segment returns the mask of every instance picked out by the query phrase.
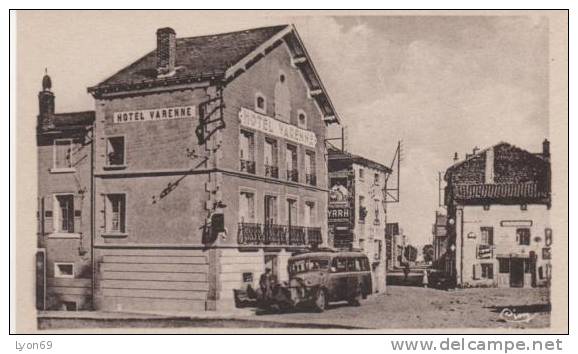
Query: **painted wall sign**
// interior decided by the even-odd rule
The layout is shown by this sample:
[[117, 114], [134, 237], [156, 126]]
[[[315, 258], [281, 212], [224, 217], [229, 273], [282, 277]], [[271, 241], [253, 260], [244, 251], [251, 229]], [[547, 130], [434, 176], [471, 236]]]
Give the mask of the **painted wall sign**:
[[499, 224], [503, 227], [531, 227], [533, 223], [532, 220], [503, 220]]
[[341, 220], [345, 221], [349, 221], [351, 216], [350, 208], [348, 207], [332, 207], [330, 206], [328, 210], [328, 217], [330, 221], [337, 221]]
[[180, 107], [173, 107], [154, 109], [130, 111], [118, 112], [113, 112], [113, 123], [125, 123], [149, 121], [154, 121], [175, 119], [188, 118], [192, 118], [196, 117], [196, 111], [195, 106], [184, 106]]
[[263, 114], [258, 113], [246, 108], [242, 108], [239, 112], [239, 118], [242, 126], [262, 132], [313, 148], [317, 145], [317, 136], [312, 132], [287, 123], [282, 122]]

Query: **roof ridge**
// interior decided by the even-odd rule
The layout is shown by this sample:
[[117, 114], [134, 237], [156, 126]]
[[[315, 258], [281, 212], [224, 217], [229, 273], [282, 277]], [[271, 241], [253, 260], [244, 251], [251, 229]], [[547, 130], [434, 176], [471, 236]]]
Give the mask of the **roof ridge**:
[[252, 28], [248, 28], [248, 29], [232, 31], [219, 33], [201, 35], [197, 36], [181, 37], [176, 37], [177, 40], [182, 39], [180, 40], [186, 39], [201, 38], [218, 36], [225, 35], [235, 34], [245, 32], [267, 29], [286, 27], [291, 26], [288, 24], [284, 24], [282, 25], [267, 26]]

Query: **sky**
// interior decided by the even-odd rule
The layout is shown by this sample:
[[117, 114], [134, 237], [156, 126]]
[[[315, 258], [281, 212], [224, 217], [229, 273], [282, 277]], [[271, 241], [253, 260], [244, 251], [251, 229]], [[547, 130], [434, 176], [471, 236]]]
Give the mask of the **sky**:
[[29, 124], [32, 135], [37, 111], [37, 94], [46, 67], [52, 79], [57, 112], [94, 110], [94, 101], [85, 89], [98, 83], [153, 49], [156, 45], [155, 30], [169, 25], [181, 37], [218, 33], [279, 24], [294, 24], [302, 39], [346, 129], [346, 149], [386, 165], [391, 163], [398, 141], [402, 140], [400, 203], [388, 205], [388, 222], [399, 222], [410, 243], [421, 245], [431, 242], [431, 228], [436, 210], [444, 211], [438, 205], [438, 174], [451, 165], [456, 151], [461, 159], [475, 147], [483, 148], [505, 141], [533, 152], [540, 152], [542, 140], [548, 137], [549, 85], [548, 18], [539, 16], [321, 16], [317, 12], [288, 17], [283, 13], [268, 12], [202, 13], [195, 11], [77, 11], [19, 12], [17, 22], [18, 118]]

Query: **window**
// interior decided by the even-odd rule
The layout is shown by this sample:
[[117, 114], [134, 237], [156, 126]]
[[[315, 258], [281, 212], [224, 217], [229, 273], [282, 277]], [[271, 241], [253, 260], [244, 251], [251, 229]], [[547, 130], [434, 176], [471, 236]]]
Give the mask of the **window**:
[[301, 128], [306, 129], [307, 127], [307, 116], [305, 112], [301, 110], [299, 110], [298, 113], [298, 126]]
[[54, 277], [57, 278], [74, 278], [74, 264], [72, 263], [54, 263]]
[[286, 158], [287, 180], [289, 181], [298, 182], [298, 170], [297, 151], [297, 147], [293, 145], [288, 144], [286, 148], [286, 155], [285, 153]]
[[55, 201], [54, 212], [55, 213], [54, 218], [54, 228], [55, 232], [66, 233], [74, 233], [74, 197], [71, 193], [70, 195], [56, 195], [54, 201]]
[[287, 202], [286, 208], [288, 209], [286, 211], [287, 219], [286, 221], [288, 226], [293, 226], [297, 225], [297, 200], [292, 198], [287, 198], [286, 202]]
[[346, 260], [342, 258], [335, 258], [332, 263], [332, 267], [334, 272], [345, 272], [347, 268], [346, 267]]
[[377, 260], [381, 260], [383, 251], [382, 241], [380, 240], [374, 240], [375, 245], [375, 249], [374, 247], [375, 252], [374, 259]]
[[347, 271], [349, 272], [353, 272], [360, 271], [360, 265], [356, 260], [355, 258], [348, 258], [347, 261]]
[[254, 134], [251, 132], [241, 130], [240, 135], [240, 171], [248, 173], [255, 174], [255, 169], [254, 146]]
[[363, 181], [364, 179], [364, 170], [365, 169], [361, 168], [359, 170], [359, 180]]
[[363, 253], [365, 250], [365, 240], [363, 239], [359, 239], [359, 248]]
[[481, 264], [481, 278], [484, 279], [493, 279], [493, 264], [489, 263], [483, 263], [485, 264]]
[[264, 200], [264, 219], [266, 224], [276, 224], [277, 222], [277, 196], [265, 195]]
[[532, 261], [529, 259], [524, 259], [524, 273], [531, 273], [532, 267], [534, 265]]
[[306, 182], [307, 184], [315, 186], [316, 184], [316, 174], [315, 157], [315, 153], [311, 151], [307, 151], [305, 155], [305, 164]]
[[275, 118], [276, 118], [282, 121], [289, 122], [291, 109], [290, 102], [290, 94], [285, 75], [282, 73], [280, 73], [279, 78], [275, 85], [274, 91], [275, 109]]
[[509, 273], [510, 271], [510, 259], [508, 258], [500, 258], [498, 259], [499, 263], [499, 273]]
[[109, 194], [106, 196], [105, 215], [106, 232], [113, 233], [126, 233], [126, 219], [125, 215], [126, 203], [126, 198], [124, 194]]
[[265, 176], [274, 178], [278, 178], [278, 157], [277, 142], [274, 140], [269, 138], [265, 138], [264, 159], [265, 172]]
[[305, 208], [303, 224], [304, 226], [308, 227], [316, 225], [316, 215], [315, 202], [311, 201], [307, 201], [306, 203], [305, 201]]
[[367, 211], [365, 205], [365, 197], [363, 196], [359, 196], [359, 222], [363, 223], [367, 214]]
[[250, 222], [248, 223], [254, 222], [255, 218], [255, 212], [254, 193], [245, 191], [241, 191], [239, 198], [239, 222]]
[[124, 137], [111, 137], [107, 139], [107, 145], [106, 158], [107, 156], [106, 165], [109, 166], [121, 166], [125, 164], [125, 150]]
[[530, 229], [526, 228], [520, 228], [516, 230], [517, 243], [518, 241], [519, 245], [530, 245], [530, 237], [531, 237], [530, 233]]
[[374, 183], [375, 185], [379, 185], [380, 181], [380, 178], [379, 173], [375, 173], [374, 176]]
[[54, 139], [53, 162], [53, 169], [68, 169], [72, 168], [71, 158], [72, 150], [72, 139]]
[[261, 93], [257, 93], [255, 96], [255, 111], [260, 112], [258, 113], [266, 114], [266, 101], [265, 97]]
[[375, 199], [377, 200], [374, 200], [374, 222], [375, 224], [379, 224], [380, 220], [379, 211], [379, 200]]
[[493, 245], [493, 227], [481, 227], [481, 238], [480, 243], [484, 245]]
[[542, 259], [545, 260], [550, 260], [551, 258], [551, 248], [549, 247], [544, 247], [542, 250]]
[[243, 273], [242, 274], [242, 282], [247, 285], [253, 283], [253, 273], [251, 272], [245, 272]]

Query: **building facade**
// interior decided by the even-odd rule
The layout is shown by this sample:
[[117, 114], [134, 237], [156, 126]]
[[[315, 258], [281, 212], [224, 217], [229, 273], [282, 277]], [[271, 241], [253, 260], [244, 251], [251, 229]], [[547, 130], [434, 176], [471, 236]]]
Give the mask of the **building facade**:
[[434, 265], [443, 264], [443, 259], [448, 247], [447, 238], [447, 216], [444, 214], [436, 211], [435, 217], [435, 221], [432, 227], [432, 236], [433, 238], [432, 243], [434, 250], [433, 259]]
[[201, 37], [178, 38], [171, 28], [158, 29], [156, 49], [89, 90], [95, 99], [95, 231], [94, 235], [95, 307], [102, 310], [222, 310], [234, 306], [233, 290], [250, 285], [257, 289], [259, 276], [269, 266], [280, 281], [287, 280], [287, 261], [293, 251], [327, 245], [327, 170], [325, 141], [326, 125], [337, 122], [336, 113], [294, 26], [276, 26]]
[[549, 218], [551, 199], [549, 142], [545, 139], [542, 153], [531, 153], [506, 143], [501, 143], [468, 156], [464, 160], [453, 165], [446, 171], [445, 178], [447, 184], [445, 201], [448, 212], [448, 253], [450, 254], [449, 271], [459, 286], [535, 287], [549, 285], [552, 270], [550, 261], [551, 257], [552, 231]]
[[357, 249], [366, 254], [372, 264], [373, 287], [375, 292], [380, 293], [385, 291], [386, 263], [386, 241], [385, 236], [387, 215], [386, 211], [385, 194], [387, 177], [392, 172], [388, 167], [356, 155], [330, 148], [328, 158], [329, 180], [330, 189], [329, 196], [329, 237], [331, 246], [340, 249]]
[[52, 90], [52, 82], [49, 76], [45, 75], [42, 81], [42, 91], [38, 93], [39, 111], [37, 118], [38, 223], [37, 284], [37, 308], [41, 310], [86, 310], [92, 308], [92, 242], [91, 238], [92, 194], [93, 127], [94, 111], [63, 113], [55, 113], [55, 96]]

